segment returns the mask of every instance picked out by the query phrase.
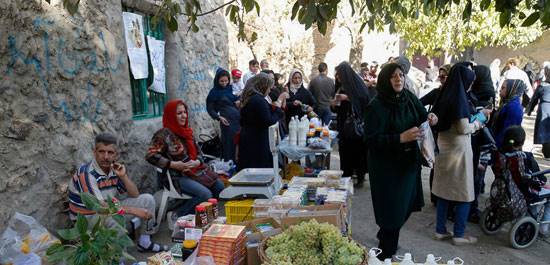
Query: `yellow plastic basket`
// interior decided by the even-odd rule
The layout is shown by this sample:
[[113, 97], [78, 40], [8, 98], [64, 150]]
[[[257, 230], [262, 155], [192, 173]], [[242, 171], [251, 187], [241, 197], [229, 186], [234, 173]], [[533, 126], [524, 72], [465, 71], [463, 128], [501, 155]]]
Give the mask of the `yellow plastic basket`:
[[254, 211], [253, 209], [254, 199], [246, 199], [244, 200], [237, 200], [229, 201], [225, 203], [225, 211], [227, 219], [227, 224], [236, 224], [245, 221], [254, 219]]

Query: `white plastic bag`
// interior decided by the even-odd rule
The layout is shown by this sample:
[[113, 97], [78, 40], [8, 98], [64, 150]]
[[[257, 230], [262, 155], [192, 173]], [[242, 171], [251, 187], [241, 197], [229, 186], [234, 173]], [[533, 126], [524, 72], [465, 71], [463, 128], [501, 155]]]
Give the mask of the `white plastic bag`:
[[42, 260], [45, 256], [46, 251], [50, 246], [58, 241], [58, 239], [51, 235], [46, 228], [39, 223], [32, 217], [16, 212], [10, 220], [6, 229], [0, 238], [0, 264], [40, 265]]
[[422, 155], [425, 161], [425, 164], [423, 163], [426, 167], [432, 168], [435, 160], [435, 141], [430, 127], [428, 122], [427, 121], [423, 123], [422, 123], [420, 127], [420, 130], [421, 128], [423, 134], [423, 138], [417, 141]]

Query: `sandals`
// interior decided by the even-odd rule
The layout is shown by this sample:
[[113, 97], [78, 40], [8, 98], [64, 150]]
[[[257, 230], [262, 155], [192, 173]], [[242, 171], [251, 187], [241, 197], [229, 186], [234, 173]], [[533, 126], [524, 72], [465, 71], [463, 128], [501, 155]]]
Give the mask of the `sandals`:
[[433, 237], [436, 240], [440, 240], [438, 241], [449, 239], [453, 237], [454, 236], [453, 232], [439, 233], [436, 232]]
[[[167, 245], [158, 244], [151, 241], [151, 242], [148, 247], [144, 247], [142, 246], [138, 243], [136, 244], [138, 252], [151, 252], [155, 253], [162, 252], [170, 250], [169, 249]], [[157, 251], [153, 250], [158, 246]]]

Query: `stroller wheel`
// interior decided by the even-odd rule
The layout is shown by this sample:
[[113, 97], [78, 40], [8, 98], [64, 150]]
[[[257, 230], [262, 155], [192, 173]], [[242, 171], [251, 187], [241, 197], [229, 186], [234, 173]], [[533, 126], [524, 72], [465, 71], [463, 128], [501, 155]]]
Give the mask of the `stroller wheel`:
[[521, 249], [529, 247], [536, 240], [538, 233], [539, 229], [539, 225], [532, 217], [528, 216], [524, 216], [517, 221], [511, 228], [509, 236], [510, 242], [513, 247], [517, 249]]
[[492, 235], [497, 233], [501, 227], [503, 223], [499, 220], [498, 219], [496, 214], [492, 209], [488, 208], [481, 213], [479, 223], [483, 232], [488, 235]]

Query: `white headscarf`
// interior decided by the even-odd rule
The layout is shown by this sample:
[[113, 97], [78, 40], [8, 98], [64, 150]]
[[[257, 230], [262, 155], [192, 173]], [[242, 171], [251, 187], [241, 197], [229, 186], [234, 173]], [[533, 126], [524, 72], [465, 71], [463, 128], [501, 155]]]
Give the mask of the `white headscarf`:
[[[289, 78], [288, 85], [289, 83], [289, 90], [293, 93], [295, 94], [299, 88], [303, 85], [303, 74], [300, 70], [296, 69], [292, 69], [290, 73]], [[302, 79], [301, 83], [297, 85], [293, 84], [292, 80], [295, 73], [299, 73], [301, 75]]]

